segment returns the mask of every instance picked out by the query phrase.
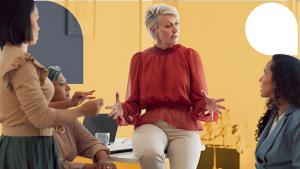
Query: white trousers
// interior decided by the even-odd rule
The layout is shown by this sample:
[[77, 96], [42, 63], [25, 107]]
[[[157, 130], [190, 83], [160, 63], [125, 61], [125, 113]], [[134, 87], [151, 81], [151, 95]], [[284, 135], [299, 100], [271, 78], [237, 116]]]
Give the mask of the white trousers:
[[174, 128], [173, 126], [164, 121], [160, 120], [154, 124], [146, 124], [139, 127], [135, 129], [133, 137], [133, 149], [136, 155], [139, 160], [142, 169], [166, 169], [165, 156], [164, 152], [166, 149], [170, 163], [171, 169], [196, 169], [200, 158], [201, 150], [200, 152], [201, 143], [199, 133], [198, 131], [192, 131]]

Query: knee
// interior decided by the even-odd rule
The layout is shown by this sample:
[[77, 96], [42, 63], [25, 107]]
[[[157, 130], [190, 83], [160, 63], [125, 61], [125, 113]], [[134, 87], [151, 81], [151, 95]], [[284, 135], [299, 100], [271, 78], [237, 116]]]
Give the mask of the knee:
[[165, 158], [165, 155], [163, 150], [147, 149], [146, 149], [142, 151], [138, 154], [137, 155], [140, 160], [162, 160], [162, 162]]

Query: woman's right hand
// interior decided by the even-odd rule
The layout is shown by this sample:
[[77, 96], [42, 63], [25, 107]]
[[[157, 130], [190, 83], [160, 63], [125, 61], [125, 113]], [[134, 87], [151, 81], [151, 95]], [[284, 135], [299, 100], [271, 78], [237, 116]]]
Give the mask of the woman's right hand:
[[79, 107], [81, 112], [83, 115], [88, 117], [95, 116], [101, 108], [103, 105], [103, 99], [95, 99], [97, 100], [93, 100], [87, 101], [87, 102], [83, 104]]
[[74, 93], [70, 100], [69, 100], [71, 107], [73, 107], [77, 106], [83, 102], [87, 99], [96, 99], [94, 98], [96, 97], [92, 96], [95, 91], [96, 90], [90, 90], [92, 91], [84, 92], [78, 91]]
[[127, 124], [123, 115], [124, 113], [121, 102], [120, 102], [119, 98], [119, 94], [117, 91], [116, 96], [116, 101], [114, 105], [110, 106], [106, 106], [106, 109], [110, 109], [112, 110], [110, 114], [107, 116], [111, 116], [109, 117], [113, 116], [114, 119], [117, 119], [119, 117], [121, 120], [121, 125], [125, 125]]

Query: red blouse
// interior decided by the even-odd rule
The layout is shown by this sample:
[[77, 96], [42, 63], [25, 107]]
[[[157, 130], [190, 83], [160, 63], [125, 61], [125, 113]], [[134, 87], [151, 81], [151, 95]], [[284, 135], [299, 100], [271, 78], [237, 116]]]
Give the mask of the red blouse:
[[[127, 95], [127, 99], [122, 105], [124, 112], [124, 117], [127, 123], [137, 126], [154, 123], [159, 120], [163, 120], [177, 128], [188, 130], [202, 130], [201, 124], [196, 121], [212, 121], [211, 116], [204, 114], [205, 108], [205, 100], [201, 93], [201, 90], [207, 90], [203, 68], [199, 54], [193, 49], [177, 44], [170, 48], [162, 49], [156, 47], [152, 47], [142, 52], [139, 52], [134, 55], [131, 61], [129, 76]], [[217, 120], [219, 114], [215, 113], [213, 120]], [[142, 108], [147, 111], [143, 114], [141, 112]]]

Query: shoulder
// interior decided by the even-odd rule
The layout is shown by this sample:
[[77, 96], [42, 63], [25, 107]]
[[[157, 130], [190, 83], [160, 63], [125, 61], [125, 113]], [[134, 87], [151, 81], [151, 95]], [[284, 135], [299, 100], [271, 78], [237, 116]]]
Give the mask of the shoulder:
[[139, 51], [140, 52], [136, 52], [132, 57], [132, 59], [140, 59], [140, 57], [141, 57], [143, 52]]
[[190, 64], [195, 64], [202, 63], [201, 58], [198, 52], [196, 52], [198, 51], [192, 48], [189, 48], [182, 46], [182, 49], [181, 50], [183, 51], [186, 58]]
[[142, 51], [139, 51], [134, 54], [131, 59], [131, 64], [138, 64], [144, 60], [145, 58], [149, 58], [148, 57], [153, 55], [154, 53], [155, 55], [155, 51], [153, 47], [146, 49]]
[[15, 71], [13, 70], [20, 71], [29, 71], [34, 72], [38, 72], [42, 71], [38, 69], [44, 69], [44, 68], [33, 56], [29, 54], [25, 54], [24, 56], [20, 56], [16, 58], [12, 63], [11, 61], [10, 67], [6, 70], [11, 71]]
[[200, 57], [199, 53], [194, 49], [192, 48], [187, 48], [185, 49], [188, 54], [188, 56], [193, 57]]
[[40, 81], [43, 84], [48, 75], [48, 73], [47, 69], [36, 60], [32, 55], [28, 53], [24, 53], [23, 55], [13, 56], [11, 58], [4, 60], [3, 66], [1, 69], [1, 77], [4, 82], [6, 87], [12, 89], [11, 82], [10, 82], [13, 77], [13, 76], [18, 75], [23, 78], [30, 77], [34, 77], [36, 76]]
[[183, 46], [185, 45], [178, 44], [177, 50], [179, 51], [177, 52], [183, 52], [186, 57], [190, 59], [197, 58], [201, 57], [200, 56], [198, 52], [196, 52], [198, 51], [194, 49], [189, 47]]
[[146, 50], [136, 52], [133, 56], [132, 58], [135, 59], [142, 59], [142, 57], [146, 57], [150, 55], [152, 55], [156, 52], [155, 51], [154, 47], [152, 47], [145, 49]]
[[300, 107], [299, 107], [295, 108], [295, 109], [290, 115], [290, 117], [292, 120], [300, 123]]
[[288, 120], [288, 124], [289, 128], [293, 128], [300, 127], [300, 107], [296, 107], [298, 108], [294, 108], [296, 109], [289, 115]]

